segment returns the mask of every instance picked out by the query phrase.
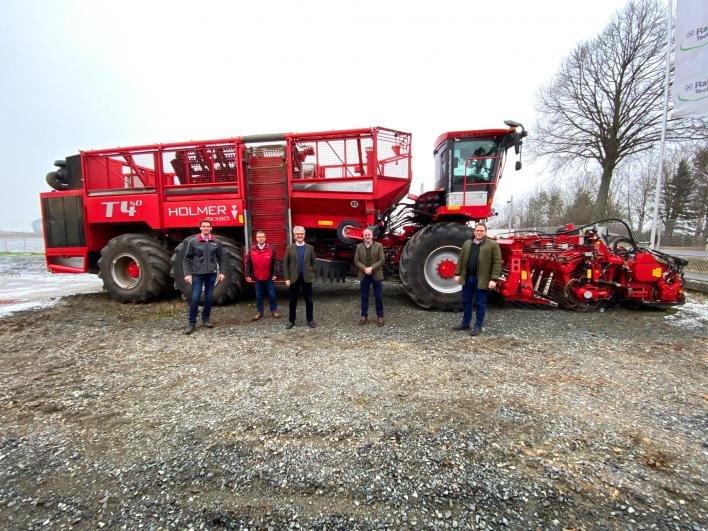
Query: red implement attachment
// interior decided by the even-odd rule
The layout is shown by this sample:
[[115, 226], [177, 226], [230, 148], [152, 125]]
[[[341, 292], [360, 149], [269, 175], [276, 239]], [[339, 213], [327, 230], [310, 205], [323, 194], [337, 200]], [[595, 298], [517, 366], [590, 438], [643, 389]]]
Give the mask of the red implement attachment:
[[581, 231], [570, 228], [555, 234], [531, 234], [503, 237], [498, 240], [502, 251], [504, 270], [497, 289], [506, 300], [541, 305], [559, 306], [577, 309], [587, 309], [613, 303], [630, 303], [660, 307], [677, 305], [684, 303], [682, 268], [686, 261], [631, 244], [629, 248], [612, 244], [613, 238], [600, 236], [596, 229]]

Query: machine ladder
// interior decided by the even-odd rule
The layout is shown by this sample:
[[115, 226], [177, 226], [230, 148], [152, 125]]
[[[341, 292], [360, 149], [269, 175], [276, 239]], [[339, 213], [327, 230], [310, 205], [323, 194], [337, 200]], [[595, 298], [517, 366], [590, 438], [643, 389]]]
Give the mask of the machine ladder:
[[282, 265], [286, 247], [290, 242], [291, 225], [290, 220], [287, 167], [285, 155], [285, 146], [279, 145], [258, 147], [249, 149], [245, 162], [247, 221], [246, 243], [250, 246], [256, 241], [255, 237], [257, 231], [261, 230], [266, 233], [268, 243], [274, 247], [277, 256], [276, 273], [280, 279], [284, 278]]

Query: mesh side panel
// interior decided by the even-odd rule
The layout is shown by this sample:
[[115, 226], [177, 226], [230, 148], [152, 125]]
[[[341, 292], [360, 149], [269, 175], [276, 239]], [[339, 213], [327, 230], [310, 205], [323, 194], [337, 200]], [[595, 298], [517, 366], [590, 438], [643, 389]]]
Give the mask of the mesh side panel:
[[162, 170], [162, 185], [170, 187], [198, 184], [230, 184], [232, 188], [238, 181], [237, 155], [235, 144], [202, 144], [169, 149], [137, 150], [130, 152], [109, 152], [88, 154], [85, 158], [86, 181], [88, 190], [143, 190], [156, 188], [160, 177], [157, 163], [160, 159]]
[[295, 143], [293, 151], [293, 178], [317, 179], [338, 178], [359, 178], [363, 179], [379, 176], [406, 179], [410, 179], [411, 134], [381, 128], [360, 134], [343, 131], [338, 139], [335, 131], [323, 139], [305, 137]]
[[387, 130], [379, 130], [377, 137], [377, 145], [380, 176], [402, 178], [407, 178], [409, 174], [410, 152], [410, 135]]
[[367, 154], [373, 147], [373, 141], [371, 137], [364, 137], [357, 139], [342, 139], [311, 141], [297, 143], [297, 150], [301, 155], [302, 178], [330, 178], [363, 177], [367, 175]]
[[156, 153], [133, 153], [98, 155], [87, 155], [85, 159], [86, 176], [87, 190], [120, 190], [133, 189], [137, 190], [156, 187]]
[[213, 145], [209, 147], [184, 148], [162, 151], [163, 185], [177, 185], [211, 183], [237, 183], [237, 164], [236, 151], [234, 145]]

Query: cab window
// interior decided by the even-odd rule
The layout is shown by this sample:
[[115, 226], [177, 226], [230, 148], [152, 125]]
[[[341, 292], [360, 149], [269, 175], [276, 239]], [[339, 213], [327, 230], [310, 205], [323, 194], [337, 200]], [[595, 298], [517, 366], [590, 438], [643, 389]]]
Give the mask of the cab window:
[[493, 140], [485, 139], [476, 139], [472, 140], [465, 140], [455, 141], [453, 147], [453, 190], [461, 189], [466, 176], [468, 184], [476, 182], [481, 183], [490, 182], [493, 178], [497, 162], [497, 144]]

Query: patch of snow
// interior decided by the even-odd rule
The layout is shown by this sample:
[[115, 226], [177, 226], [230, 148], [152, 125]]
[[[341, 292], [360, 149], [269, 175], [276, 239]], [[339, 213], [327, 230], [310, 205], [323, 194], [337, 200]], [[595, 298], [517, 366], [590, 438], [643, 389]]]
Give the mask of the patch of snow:
[[102, 282], [96, 275], [86, 274], [51, 274], [46, 269], [43, 256], [1, 256], [0, 261], [0, 317], [9, 315], [19, 311], [47, 307], [53, 305], [63, 296], [84, 293], [100, 292], [102, 288]]
[[684, 305], [677, 308], [675, 313], [667, 316], [663, 319], [670, 324], [679, 327], [690, 329], [696, 329], [708, 326], [708, 302], [696, 302], [688, 301]]

